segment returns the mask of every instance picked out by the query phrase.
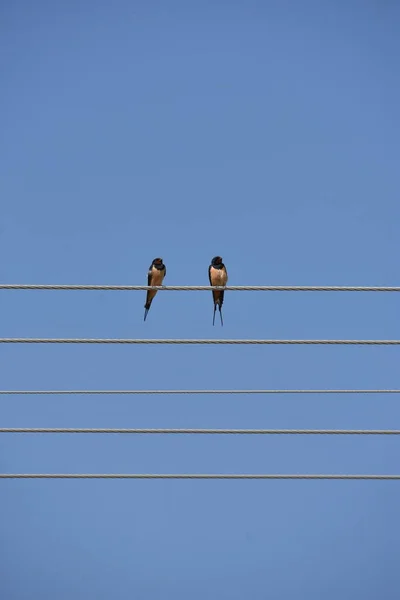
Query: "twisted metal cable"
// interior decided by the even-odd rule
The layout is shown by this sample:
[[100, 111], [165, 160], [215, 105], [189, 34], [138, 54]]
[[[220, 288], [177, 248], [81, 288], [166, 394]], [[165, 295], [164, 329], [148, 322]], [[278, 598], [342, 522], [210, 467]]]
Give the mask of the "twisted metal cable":
[[214, 394], [219, 395], [256, 394], [260, 395], [283, 394], [400, 394], [400, 389], [301, 389], [280, 389], [250, 390], [209, 390], [204, 390], [0, 390], [0, 395], [115, 395], [203, 395]]
[[43, 433], [90, 434], [202, 434], [261, 435], [344, 435], [400, 435], [400, 430], [374, 429], [376, 430], [338, 429], [230, 429], [232, 428], [218, 429], [188, 428], [26, 428], [14, 428], [0, 427], [0, 433], [28, 433], [39, 434]]
[[[221, 286], [156, 286], [134, 285], [109, 285], [49, 284], [0, 284], [0, 289], [9, 290], [78, 290], [105, 291], [145, 291], [149, 290], [166, 291], [208, 291], [221, 289]], [[359, 292], [400, 292], [400, 286], [284, 286], [280, 285], [278, 286], [227, 286], [222, 289], [229, 291], [336, 291]]]
[[0, 338], [0, 343], [29, 344], [141, 344], [198, 345], [202, 344], [215, 345], [400, 345], [400, 340], [313, 340], [267, 339], [158, 339], [102, 338]]
[[0, 479], [175, 479], [221, 479], [262, 480], [357, 480], [400, 480], [400, 475], [382, 474], [276, 474], [129, 474], [85, 474], [81, 473], [71, 474], [47, 474], [0, 473]]

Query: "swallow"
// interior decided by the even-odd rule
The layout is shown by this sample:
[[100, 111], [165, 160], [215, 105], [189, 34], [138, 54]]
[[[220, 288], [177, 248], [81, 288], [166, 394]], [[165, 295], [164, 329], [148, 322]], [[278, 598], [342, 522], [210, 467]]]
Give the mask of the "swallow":
[[[149, 268], [148, 275], [148, 286], [161, 286], [164, 278], [166, 275], [166, 267], [163, 263], [163, 258], [155, 258], [152, 262]], [[157, 290], [147, 290], [146, 302], [144, 306], [145, 310], [144, 317], [144, 321], [145, 321], [152, 302], [154, 298], [157, 293]]]
[[[222, 261], [222, 257], [216, 256], [211, 261], [208, 271], [209, 277], [209, 281], [211, 286], [226, 286], [228, 279], [227, 271], [225, 266]], [[224, 299], [224, 290], [212, 290], [214, 306], [213, 325], [215, 324], [215, 316], [217, 305], [220, 313], [221, 324], [223, 327], [222, 307]]]

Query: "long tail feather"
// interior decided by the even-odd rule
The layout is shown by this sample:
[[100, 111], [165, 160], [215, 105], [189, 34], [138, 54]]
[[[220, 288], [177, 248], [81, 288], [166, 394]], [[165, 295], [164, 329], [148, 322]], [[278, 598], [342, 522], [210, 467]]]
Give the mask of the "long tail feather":
[[223, 326], [223, 319], [221, 306], [219, 304], [219, 311], [221, 323], [221, 326]]
[[215, 321], [216, 307], [218, 305], [214, 304], [214, 308], [213, 319], [213, 326], [215, 325]]
[[150, 306], [145, 305], [144, 321], [146, 321], [146, 318], [150, 308]]

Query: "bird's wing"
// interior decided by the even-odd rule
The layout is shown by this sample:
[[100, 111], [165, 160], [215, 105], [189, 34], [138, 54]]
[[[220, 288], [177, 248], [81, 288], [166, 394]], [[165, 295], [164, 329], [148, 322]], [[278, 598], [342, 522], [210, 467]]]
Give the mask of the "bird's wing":
[[[221, 294], [221, 292], [217, 290], [212, 290], [214, 305], [218, 302]], [[214, 281], [213, 280], [212, 275], [213, 269], [211, 265], [210, 264], [209, 271], [209, 277], [210, 285], [212, 286], [216, 285]]]
[[[153, 290], [147, 290], [146, 297], [146, 305], [144, 306], [150, 307], [152, 299], [154, 298], [156, 292]], [[151, 265], [148, 272], [147, 285], [150, 286], [152, 285], [153, 274], [152, 271], [152, 265]]]

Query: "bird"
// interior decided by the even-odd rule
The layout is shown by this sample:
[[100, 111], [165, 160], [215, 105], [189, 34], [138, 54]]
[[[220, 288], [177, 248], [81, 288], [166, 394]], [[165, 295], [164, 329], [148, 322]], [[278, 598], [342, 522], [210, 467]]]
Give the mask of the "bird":
[[[209, 281], [211, 286], [226, 286], [228, 279], [227, 270], [223, 262], [222, 257], [218, 256], [212, 258], [211, 263], [208, 270], [209, 277]], [[213, 325], [215, 324], [215, 316], [217, 305], [220, 313], [221, 324], [223, 327], [222, 307], [224, 299], [224, 290], [212, 290], [213, 300], [214, 304]]]
[[[164, 263], [163, 264], [163, 259], [158, 257], [153, 260], [149, 268], [148, 275], [148, 286], [161, 286], [166, 275], [166, 267]], [[146, 302], [144, 306], [145, 310], [144, 317], [144, 321], [145, 321], [153, 300], [156, 294], [157, 294], [157, 290], [148, 290], [146, 297]]]

